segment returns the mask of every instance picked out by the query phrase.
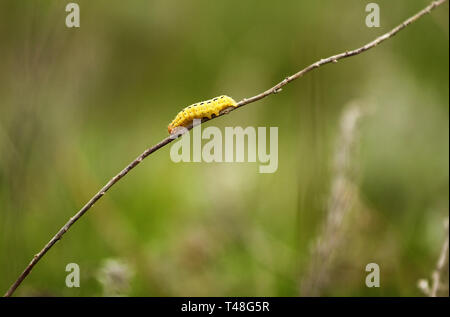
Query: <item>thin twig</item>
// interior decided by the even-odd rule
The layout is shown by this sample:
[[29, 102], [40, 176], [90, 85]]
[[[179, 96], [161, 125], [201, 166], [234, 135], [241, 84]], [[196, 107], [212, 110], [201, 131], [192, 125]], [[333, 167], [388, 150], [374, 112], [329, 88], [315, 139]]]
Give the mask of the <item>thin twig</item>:
[[[444, 221], [445, 233], [445, 239], [441, 249], [439, 257], [434, 270], [431, 275], [431, 288], [429, 280], [425, 278], [418, 280], [417, 286], [424, 294], [430, 297], [434, 297], [438, 296], [438, 292], [445, 286], [441, 282], [441, 276], [447, 271], [448, 273], [448, 263], [449, 241], [449, 220], [448, 218]], [[448, 289], [448, 281], [447, 283], [447, 291]], [[447, 270], [444, 269], [447, 268]]]
[[[219, 115], [220, 116], [227, 114], [232, 111], [243, 106], [254, 102], [281, 91], [283, 86], [311, 71], [325, 64], [334, 63], [341, 59], [359, 54], [368, 50], [376, 46], [387, 39], [393, 36], [401, 30], [438, 6], [448, 0], [438, 0], [433, 2], [428, 6], [393, 29], [389, 32], [377, 38], [371, 42], [359, 48], [329, 57], [312, 64], [300, 71], [288, 77], [273, 87], [261, 93], [250, 98], [246, 98], [238, 102], [235, 108], [231, 107], [223, 110]], [[57, 241], [61, 239], [65, 232], [99, 200], [105, 193], [110, 188], [122, 178], [145, 158], [152, 153], [168, 144], [182, 134], [178, 134], [167, 137], [159, 143], [145, 151], [114, 177], [77, 212], [58, 232], [45, 246], [41, 251], [34, 256], [32, 260], [14, 283], [4, 295], [6, 297], [11, 296], [37, 263]], [[212, 120], [205, 117], [202, 122]], [[192, 129], [192, 124], [184, 132]]]
[[441, 283], [441, 274], [445, 265], [446, 264], [448, 260], [449, 244], [449, 221], [447, 218], [445, 225], [446, 230], [445, 235], [446, 236], [445, 241], [442, 247], [440, 255], [435, 269], [432, 275], [432, 284], [430, 293], [430, 297], [436, 297]]

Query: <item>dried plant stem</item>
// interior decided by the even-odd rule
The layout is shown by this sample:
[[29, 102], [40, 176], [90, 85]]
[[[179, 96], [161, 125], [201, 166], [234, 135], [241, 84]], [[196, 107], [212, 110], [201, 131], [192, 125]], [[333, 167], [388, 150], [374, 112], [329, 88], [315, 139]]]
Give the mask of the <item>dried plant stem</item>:
[[[235, 109], [254, 102], [281, 91], [282, 87], [294, 80], [301, 77], [305, 74], [325, 64], [331, 63], [335, 63], [339, 60], [348, 57], [360, 54], [376, 46], [387, 39], [392, 37], [401, 30], [446, 1], [448, 0], [438, 0], [433, 2], [425, 8], [396, 27], [389, 32], [377, 38], [371, 42], [359, 48], [329, 57], [312, 64], [300, 71], [288, 77], [273, 87], [261, 93], [250, 98], [246, 98], [237, 103], [237, 107], [224, 109], [219, 115], [220, 116], [227, 114]], [[145, 151], [114, 177], [94, 196], [69, 220], [45, 246], [40, 252], [36, 254], [26, 268], [5, 294], [5, 297], [11, 296], [37, 263], [57, 241], [61, 239], [65, 232], [99, 200], [105, 193], [109, 189], [145, 158], [152, 153], [168, 144], [182, 134], [178, 135], [173, 135], [166, 138], [159, 143]], [[212, 119], [203, 118], [202, 123]], [[189, 131], [192, 127], [192, 124], [188, 129]]]
[[441, 274], [443, 270], [445, 265], [448, 263], [449, 243], [449, 220], [447, 219], [445, 224], [446, 230], [446, 236], [445, 241], [442, 247], [440, 255], [435, 269], [433, 273], [432, 274], [432, 284], [430, 293], [430, 297], [436, 297], [441, 283]]
[[343, 248], [347, 219], [354, 206], [360, 201], [359, 193], [355, 182], [352, 180], [356, 165], [353, 161], [352, 154], [358, 146], [357, 142], [358, 134], [358, 126], [360, 121], [366, 113], [361, 108], [358, 102], [352, 102], [345, 107], [341, 117], [339, 136], [334, 155], [334, 167], [330, 193], [328, 198], [327, 217], [320, 232], [315, 246], [311, 254], [311, 259], [306, 272], [300, 282], [300, 296], [320, 296], [325, 286], [329, 281], [330, 277], [330, 270], [337, 251]]

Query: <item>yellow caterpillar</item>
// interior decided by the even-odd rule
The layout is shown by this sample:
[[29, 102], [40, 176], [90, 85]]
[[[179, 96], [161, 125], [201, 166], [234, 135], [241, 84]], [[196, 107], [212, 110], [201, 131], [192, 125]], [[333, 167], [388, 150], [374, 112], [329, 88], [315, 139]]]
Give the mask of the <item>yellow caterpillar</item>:
[[221, 110], [231, 106], [236, 108], [237, 104], [231, 97], [224, 95], [214, 98], [209, 100], [196, 103], [189, 106], [185, 108], [180, 112], [177, 115], [173, 121], [169, 124], [168, 129], [169, 134], [172, 134], [175, 128], [182, 126], [186, 127], [188, 125], [195, 119], [201, 119], [205, 117], [211, 119], [212, 115], [218, 116]]

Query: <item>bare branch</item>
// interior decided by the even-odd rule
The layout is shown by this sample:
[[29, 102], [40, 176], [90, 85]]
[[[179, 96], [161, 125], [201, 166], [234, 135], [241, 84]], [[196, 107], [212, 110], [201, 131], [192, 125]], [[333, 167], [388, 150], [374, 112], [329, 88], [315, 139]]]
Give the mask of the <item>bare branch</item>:
[[[288, 77], [273, 87], [261, 93], [250, 98], [246, 98], [237, 103], [237, 107], [232, 107], [222, 110], [219, 116], [227, 114], [235, 109], [262, 99], [272, 94], [280, 92], [283, 86], [313, 70], [325, 64], [334, 63], [341, 59], [360, 54], [376, 46], [387, 39], [392, 37], [401, 30], [438, 6], [448, 0], [438, 0], [433, 2], [425, 8], [396, 27], [389, 32], [377, 38], [371, 42], [359, 48], [329, 57], [312, 64], [300, 71]], [[32, 269], [54, 244], [67, 232], [69, 228], [89, 210], [106, 192], [110, 188], [141, 162], [145, 158], [152, 153], [165, 146], [181, 135], [181, 134], [169, 136], [154, 146], [146, 150], [119, 173], [115, 176], [77, 212], [58, 232], [45, 246], [40, 252], [36, 254], [23, 272], [5, 294], [5, 298], [11, 296], [17, 288], [31, 271]], [[205, 117], [202, 122], [212, 120]], [[191, 124], [184, 132], [193, 128]]]

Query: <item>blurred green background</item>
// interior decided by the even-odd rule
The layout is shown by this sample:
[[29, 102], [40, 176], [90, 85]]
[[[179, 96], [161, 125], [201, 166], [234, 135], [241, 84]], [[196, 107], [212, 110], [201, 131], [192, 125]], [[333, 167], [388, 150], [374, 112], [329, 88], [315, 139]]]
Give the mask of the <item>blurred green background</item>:
[[[170, 145], [153, 154], [108, 192], [44, 257], [15, 294], [23, 296], [92, 296], [113, 295], [148, 296], [423, 296], [416, 283], [422, 278], [431, 278], [445, 235], [443, 222], [448, 216], [449, 192], [449, 9], [448, 2], [376, 48], [332, 65], [327, 65], [286, 86], [283, 91], [204, 125], [279, 127], [279, 165], [275, 174], [259, 174], [256, 163], [175, 163], [170, 160]], [[366, 28], [366, 1], [223, 1], [77, 1], [81, 10], [81, 28], [65, 28], [65, 1], [0, 1], [0, 291], [4, 293], [35, 254], [96, 191], [142, 151], [167, 136], [167, 125], [180, 109], [195, 102], [226, 93], [237, 100], [254, 95], [321, 58], [361, 46], [389, 30], [429, 4], [430, 0], [376, 1], [380, 6], [381, 28]], [[364, 114], [359, 121], [347, 175], [355, 187], [359, 201], [347, 210], [342, 224], [335, 228], [338, 233], [325, 231], [334, 174], [333, 161], [338, 152], [342, 117], [348, 104], [356, 104]], [[327, 264], [325, 278], [321, 279], [311, 264], [318, 241], [328, 233], [328, 240], [341, 237], [332, 254], [321, 255]], [[381, 266], [381, 288], [366, 288], [364, 266], [372, 261]], [[74, 261], [81, 268], [81, 288], [67, 288], [65, 266]], [[302, 286], [305, 280], [316, 285], [314, 290]]]

